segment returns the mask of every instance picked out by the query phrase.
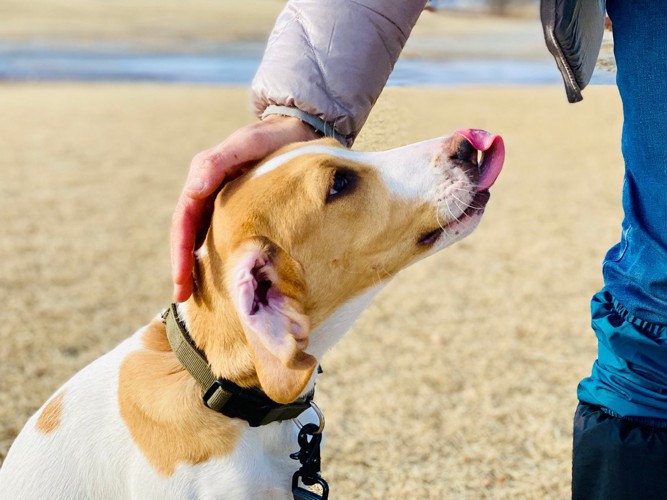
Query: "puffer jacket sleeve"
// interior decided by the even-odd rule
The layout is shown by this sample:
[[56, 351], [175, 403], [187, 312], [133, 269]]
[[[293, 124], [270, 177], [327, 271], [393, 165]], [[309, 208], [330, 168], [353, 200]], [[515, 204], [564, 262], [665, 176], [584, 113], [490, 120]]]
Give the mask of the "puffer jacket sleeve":
[[366, 120], [371, 109], [381, 92], [406, 41], [425, 4], [425, 0], [290, 0], [279, 16], [270, 37], [260, 66], [253, 81], [251, 97], [256, 113], [261, 117], [270, 114], [285, 114], [299, 117], [326, 135], [335, 137], [345, 145], [351, 145]]

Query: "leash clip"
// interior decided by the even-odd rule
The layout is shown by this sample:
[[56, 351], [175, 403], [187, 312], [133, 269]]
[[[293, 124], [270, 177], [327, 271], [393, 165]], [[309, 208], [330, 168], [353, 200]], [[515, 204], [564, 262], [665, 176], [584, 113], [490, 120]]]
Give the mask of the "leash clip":
[[[310, 423], [303, 425], [295, 418], [295, 422], [300, 428], [298, 436], [299, 451], [290, 455], [292, 459], [300, 461], [301, 467], [294, 474], [292, 480], [292, 491], [294, 500], [328, 500], [329, 490], [328, 483], [321, 476], [320, 444], [325, 423], [324, 416], [320, 408], [311, 400], [310, 405], [318, 416], [319, 424]], [[300, 486], [299, 482], [306, 486], [320, 485], [321, 493]]]
[[[310, 406], [316, 414], [319, 420], [318, 428], [316, 432], [317, 434], [321, 434], [323, 432], [325, 425], [325, 419], [324, 415], [322, 411], [316, 403], [312, 399], [308, 402]], [[299, 429], [302, 429], [304, 425], [300, 421], [296, 416], [293, 420]]]

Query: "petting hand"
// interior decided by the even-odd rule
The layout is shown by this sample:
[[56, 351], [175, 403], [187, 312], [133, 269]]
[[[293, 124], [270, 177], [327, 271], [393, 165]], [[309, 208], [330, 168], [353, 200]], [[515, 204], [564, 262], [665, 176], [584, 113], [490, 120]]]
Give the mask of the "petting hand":
[[188, 299], [193, 291], [192, 273], [194, 258], [195, 243], [208, 219], [215, 194], [224, 183], [238, 176], [255, 163], [289, 143], [316, 139], [317, 136], [313, 129], [296, 118], [278, 115], [270, 115], [261, 121], [244, 127], [235, 132], [220, 144], [195, 155], [191, 163], [189, 172], [172, 218], [170, 237], [172, 275], [174, 286], [174, 300], [180, 303]]

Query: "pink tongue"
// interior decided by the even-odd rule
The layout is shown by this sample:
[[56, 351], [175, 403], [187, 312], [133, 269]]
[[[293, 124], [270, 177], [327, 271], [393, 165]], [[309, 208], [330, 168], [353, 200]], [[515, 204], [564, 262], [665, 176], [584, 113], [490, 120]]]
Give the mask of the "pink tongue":
[[482, 152], [482, 161], [480, 166], [481, 176], [478, 182], [477, 191], [483, 191], [489, 189], [493, 184], [499, 175], [503, 165], [505, 153], [504, 143], [501, 137], [479, 129], [464, 129], [456, 132], [464, 137], [478, 150]]

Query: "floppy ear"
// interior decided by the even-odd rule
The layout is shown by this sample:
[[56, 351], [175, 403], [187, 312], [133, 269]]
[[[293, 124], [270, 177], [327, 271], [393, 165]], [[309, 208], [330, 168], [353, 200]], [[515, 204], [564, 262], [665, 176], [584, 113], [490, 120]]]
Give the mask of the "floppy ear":
[[270, 398], [279, 403], [293, 402], [303, 390], [317, 364], [317, 359], [303, 351], [308, 346], [309, 324], [308, 319], [303, 313], [302, 299], [305, 289], [300, 265], [284, 251], [266, 239], [257, 238], [245, 242], [234, 252], [229, 287], [232, 298], [244, 328], [248, 345], [262, 389]]

